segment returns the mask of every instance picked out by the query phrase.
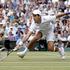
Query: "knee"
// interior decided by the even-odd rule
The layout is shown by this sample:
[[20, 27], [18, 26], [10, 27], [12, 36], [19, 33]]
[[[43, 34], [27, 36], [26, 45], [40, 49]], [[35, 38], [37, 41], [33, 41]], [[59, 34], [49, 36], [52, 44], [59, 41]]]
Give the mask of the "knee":
[[42, 33], [40, 32], [39, 31], [37, 35], [36, 33], [34, 37], [36, 38], [34, 39], [40, 39], [42, 37]]
[[41, 35], [36, 35], [38, 36], [34, 36], [35, 41], [36, 40], [40, 40], [41, 39]]

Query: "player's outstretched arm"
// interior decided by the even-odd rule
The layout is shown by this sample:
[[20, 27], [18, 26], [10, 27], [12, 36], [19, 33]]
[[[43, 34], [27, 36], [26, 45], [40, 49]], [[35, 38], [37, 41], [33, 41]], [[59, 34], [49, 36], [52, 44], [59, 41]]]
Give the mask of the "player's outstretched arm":
[[70, 12], [66, 12], [68, 13], [61, 13], [56, 15], [56, 18], [59, 18], [63, 16], [68, 15], [70, 14]]

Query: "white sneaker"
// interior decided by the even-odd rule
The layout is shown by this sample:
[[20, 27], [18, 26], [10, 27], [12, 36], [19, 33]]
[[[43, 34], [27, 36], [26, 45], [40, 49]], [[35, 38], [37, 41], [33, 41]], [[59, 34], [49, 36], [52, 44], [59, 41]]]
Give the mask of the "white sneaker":
[[19, 48], [14, 48], [13, 51], [17, 51], [18, 49]]
[[65, 56], [62, 56], [61, 59], [65, 59]]
[[24, 51], [18, 52], [17, 55], [21, 58], [23, 58], [26, 54], [28, 50], [27, 46]]

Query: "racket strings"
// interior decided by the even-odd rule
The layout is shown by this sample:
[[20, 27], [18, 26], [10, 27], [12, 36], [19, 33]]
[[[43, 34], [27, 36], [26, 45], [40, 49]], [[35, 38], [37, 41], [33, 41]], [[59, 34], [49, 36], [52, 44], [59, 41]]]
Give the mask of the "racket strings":
[[7, 51], [0, 51], [0, 61], [4, 60], [7, 56]]
[[0, 61], [4, 61], [2, 60], [6, 59], [6, 56], [7, 58], [10, 54], [11, 52], [12, 54], [13, 50], [9, 50], [7, 49], [4, 51], [0, 51]]

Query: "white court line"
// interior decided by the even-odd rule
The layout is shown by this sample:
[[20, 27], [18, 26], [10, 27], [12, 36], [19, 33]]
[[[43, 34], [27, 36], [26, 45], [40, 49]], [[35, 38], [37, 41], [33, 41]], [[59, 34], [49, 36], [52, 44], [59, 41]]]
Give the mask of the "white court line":
[[[54, 65], [50, 66], [52, 65], [48, 66], [47, 65], [45, 66], [40, 65], [38, 66], [39, 65], [35, 66], [36, 65], [32, 66], [27, 65], [25, 66], [14, 66], [16, 65], [12, 66], [13, 67], [33, 67], [31, 68], [37, 67], [35, 68], [43, 66], [42, 67], [42, 68], [45, 67], [50, 67], [51, 69], [51, 67], [55, 68], [60, 67], [60, 68], [69, 67], [70, 69], [70, 66], [66, 65], [68, 66], [64, 65], [66, 66], [52, 66]], [[8, 66], [0, 66], [1, 67], [10, 67]]]
[[47, 62], [0, 62], [1, 63], [55, 63], [53, 64], [59, 63], [63, 63], [61, 64], [66, 63], [70, 63], [70, 62], [60, 62], [62, 61], [58, 62], [60, 61], [56, 62], [49, 62], [45, 61]]

